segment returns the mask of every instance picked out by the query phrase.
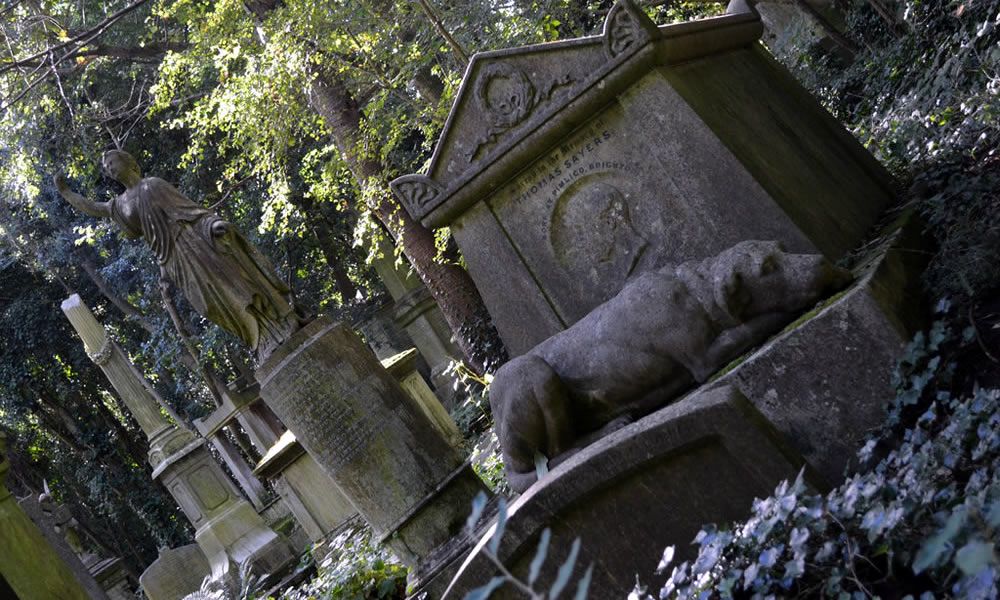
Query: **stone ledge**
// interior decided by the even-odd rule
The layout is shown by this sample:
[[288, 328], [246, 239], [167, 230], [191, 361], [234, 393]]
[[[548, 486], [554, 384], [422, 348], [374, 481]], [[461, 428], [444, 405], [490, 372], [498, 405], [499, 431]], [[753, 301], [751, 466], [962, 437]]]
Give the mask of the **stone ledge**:
[[891, 378], [901, 351], [923, 321], [923, 304], [919, 291], [919, 276], [922, 264], [918, 223], [898, 227], [879, 241], [857, 264], [855, 284], [803, 316], [771, 340], [723, 370], [709, 385], [737, 387], [831, 486], [840, 481], [867, 434], [881, 424], [893, 393]]
[[[587, 564], [595, 564], [590, 598], [624, 597], [632, 588], [637, 574], [647, 583], [654, 579], [653, 572], [665, 546], [676, 543], [679, 561], [691, 557], [695, 548], [688, 544], [703, 523], [715, 522], [721, 524], [745, 517], [755, 497], [766, 497], [782, 479], [793, 479], [802, 467], [802, 461], [736, 388], [722, 387], [697, 392], [595, 442], [554, 469], [511, 505], [499, 556], [515, 575], [524, 577], [543, 528], [552, 528], [549, 555], [539, 581], [551, 581], [576, 537], [582, 540], [577, 578]], [[492, 527], [465, 561], [444, 599], [455, 599], [491, 579], [494, 567], [479, 553], [494, 532]], [[518, 597], [505, 586], [496, 593], [497, 598]]]

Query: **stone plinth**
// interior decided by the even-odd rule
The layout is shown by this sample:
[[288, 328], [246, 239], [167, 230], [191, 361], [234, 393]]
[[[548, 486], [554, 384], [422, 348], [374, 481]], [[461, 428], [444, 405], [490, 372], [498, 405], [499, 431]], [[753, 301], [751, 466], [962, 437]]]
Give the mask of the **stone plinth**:
[[257, 369], [263, 399], [343, 492], [365, 520], [371, 525], [379, 541], [387, 543], [401, 560], [413, 565], [461, 529], [473, 497], [485, 487], [470, 468], [351, 329], [326, 318], [318, 318], [301, 329], [279, 348]]
[[140, 575], [140, 584], [149, 600], [179, 600], [199, 590], [204, 580], [211, 576], [211, 568], [199, 545], [193, 544], [171, 549], [162, 549], [158, 558]]
[[470, 62], [461, 89], [425, 175], [407, 175], [391, 184], [408, 212], [428, 227], [450, 227], [498, 330], [512, 356], [517, 356], [573, 323], [618, 292], [626, 279], [640, 272], [711, 255], [746, 239], [779, 240], [792, 252], [821, 253], [835, 260], [859, 244], [894, 194], [887, 175], [874, 159], [758, 44], [762, 26], [754, 13], [735, 14], [657, 27], [629, 2], [619, 2], [611, 11], [602, 36], [477, 54]]
[[197, 438], [185, 431], [174, 429], [172, 438], [153, 440], [154, 449], [162, 445], [171, 449], [154, 469], [153, 477], [160, 480], [177, 502], [195, 529], [195, 539], [210, 563], [214, 577], [220, 578], [231, 568], [249, 561], [256, 574], [263, 575], [279, 572], [296, 558], [284, 538], [266, 526], [259, 514], [240, 494], [207, 449], [204, 440]]
[[924, 262], [918, 222], [888, 233], [856, 269], [857, 280], [851, 287], [809, 313], [757, 350], [737, 361], [715, 379], [717, 384], [737, 387], [831, 485], [838, 483], [868, 434], [883, 422], [888, 401], [894, 395], [891, 377], [904, 347], [923, 324], [924, 304], [920, 294], [919, 275]]
[[[357, 511], [335, 483], [305, 450], [291, 431], [286, 431], [254, 468], [254, 475], [274, 481], [275, 487], [299, 523], [314, 542], [319, 541], [357, 515]], [[380, 361], [382, 365], [397, 382], [413, 403], [421, 410], [441, 436], [457, 448], [463, 439], [453, 420], [416, 369], [415, 364], [418, 353], [416, 349], [411, 349]]]
[[[621, 429], [587, 447], [550, 472], [512, 504], [498, 555], [514, 574], [525, 580], [542, 529], [552, 528], [548, 557], [539, 580], [547, 590], [576, 537], [582, 541], [576, 578], [591, 563], [595, 564], [589, 598], [623, 598], [634, 588], [637, 573], [648, 584], [665, 547], [676, 543], [679, 562], [694, 557], [698, 547], [689, 544], [703, 523], [724, 524], [747, 516], [754, 498], [769, 496], [782, 479], [794, 479], [802, 466], [801, 458], [787, 447], [780, 436], [737, 390], [726, 387], [697, 393]], [[494, 567], [479, 552], [492, 535], [492, 527], [466, 560], [445, 598], [458, 600], [473, 588], [486, 583], [494, 574]], [[520, 595], [504, 586], [490, 598], [516, 598]]]
[[[753, 494], [764, 498], [781, 476], [776, 457], [788, 457], [786, 472], [807, 461], [810, 482], [819, 489], [839, 484], [866, 435], [883, 423], [892, 388], [890, 379], [903, 347], [923, 321], [923, 305], [919, 293], [919, 273], [923, 262], [917, 223], [889, 230], [860, 260], [855, 284], [813, 309], [756, 350], [723, 369], [715, 378], [679, 401], [586, 447], [526, 491], [513, 505], [502, 552], [506, 564], [522, 574], [542, 528], [553, 527], [553, 547], [565, 553], [576, 534], [583, 538], [582, 565], [596, 560], [594, 598], [623, 596], [630, 590], [637, 572], [648, 583], [662, 548], [676, 544], [679, 561], [691, 556], [695, 548], [688, 543], [701, 524], [721, 524], [744, 517], [749, 511]], [[492, 573], [481, 557], [468, 560], [449, 599], [487, 581]], [[764, 489], [750, 493], [753, 485]]]
[[[87, 600], [91, 597], [80, 584], [71, 570], [56, 551], [46, 540], [42, 533], [20, 506], [9, 490], [4, 486], [9, 467], [7, 456], [5, 435], [0, 431], [0, 594], [13, 593], [15, 598], [21, 600], [49, 600], [53, 598], [69, 600]], [[98, 588], [96, 598], [106, 597]]]

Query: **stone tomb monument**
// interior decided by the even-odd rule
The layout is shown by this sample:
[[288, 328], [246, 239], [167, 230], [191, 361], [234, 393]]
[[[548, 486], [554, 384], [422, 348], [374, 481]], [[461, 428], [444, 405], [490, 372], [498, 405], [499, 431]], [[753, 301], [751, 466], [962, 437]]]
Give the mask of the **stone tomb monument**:
[[[552, 548], [567, 548], [578, 534], [595, 564], [594, 597], [627, 594], [640, 572], [647, 580], [662, 547], [676, 543], [680, 555], [701, 524], [742, 518], [756, 496], [768, 494], [781, 478], [794, 478], [808, 455], [807, 479], [818, 489], [837, 480], [853, 453], [851, 444], [879, 419], [893, 363], [913, 325], [907, 307], [914, 266], [897, 258], [902, 232], [889, 227], [885, 244], [871, 248], [854, 270], [855, 285], [826, 301], [851, 278], [831, 264], [863, 243], [894, 196], [891, 181], [879, 164], [758, 45], [761, 26], [756, 13], [737, 2], [721, 17], [657, 27], [629, 1], [619, 1], [609, 13], [602, 36], [487, 53], [474, 57], [426, 175], [407, 175], [392, 186], [409, 212], [429, 227], [449, 226], [513, 359], [498, 373], [490, 393], [499, 434], [513, 475], [511, 484], [526, 491], [512, 507], [499, 555], [515, 573], [523, 573], [541, 529], [553, 527]], [[456, 598], [489, 580], [494, 571], [474, 552], [463, 565], [447, 597]], [[539, 463], [555, 457], [549, 473], [532, 486]], [[697, 384], [707, 383], [674, 404], [658, 409]], [[854, 378], [863, 384], [852, 390], [840, 384]]]
[[[254, 509], [242, 496], [206, 448], [206, 442], [189, 431], [171, 423], [161, 414], [160, 407], [144, 379], [114, 342], [79, 297], [75, 294], [63, 302], [62, 309], [82, 339], [88, 354], [107, 376], [150, 441], [149, 461], [153, 469], [152, 477], [159, 480], [175, 499], [195, 529], [195, 539], [210, 564], [213, 578], [222, 578], [230, 570], [248, 561], [256, 574], [263, 575], [279, 572], [294, 561], [295, 557], [285, 539], [268, 528]], [[200, 584], [201, 573], [190, 573]]]
[[460, 531], [473, 497], [485, 487], [459, 453], [355, 333], [343, 324], [319, 317], [294, 334], [286, 343], [276, 349], [257, 371], [263, 399], [329, 475], [373, 529], [380, 543], [385, 542], [400, 559], [421, 573], [426, 567], [422, 560]]
[[406, 175], [391, 184], [406, 209], [428, 227], [450, 227], [510, 355], [519, 355], [573, 323], [616, 294], [630, 276], [666, 265], [711, 256], [745, 239], [781, 241], [790, 252], [815, 253], [837, 260], [861, 241], [893, 195], [888, 177], [878, 163], [757, 43], [762, 29], [756, 14], [747, 12], [658, 27], [629, 2], [619, 2], [609, 13], [603, 35], [479, 54], [473, 58], [425, 175]]

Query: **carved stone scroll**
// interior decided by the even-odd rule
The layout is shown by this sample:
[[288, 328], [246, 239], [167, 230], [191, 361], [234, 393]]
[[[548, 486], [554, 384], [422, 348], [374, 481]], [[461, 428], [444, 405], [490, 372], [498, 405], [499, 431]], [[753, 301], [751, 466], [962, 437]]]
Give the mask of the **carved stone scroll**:
[[612, 60], [633, 53], [653, 38], [657, 30], [655, 23], [630, 0], [619, 0], [608, 13], [603, 34], [606, 52]]
[[406, 210], [418, 220], [432, 211], [442, 194], [442, 189], [438, 184], [426, 176], [414, 174], [398, 178], [389, 184], [392, 190], [402, 202]]

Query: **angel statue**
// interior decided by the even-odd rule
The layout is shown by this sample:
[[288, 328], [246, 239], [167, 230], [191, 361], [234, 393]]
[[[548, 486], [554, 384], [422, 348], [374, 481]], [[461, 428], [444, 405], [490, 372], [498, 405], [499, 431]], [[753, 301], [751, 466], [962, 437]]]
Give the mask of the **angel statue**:
[[142, 177], [137, 161], [125, 151], [108, 151], [102, 156], [102, 169], [111, 177], [125, 186], [125, 192], [107, 202], [92, 201], [70, 190], [63, 175], [59, 173], [52, 179], [60, 194], [75, 208], [88, 215], [112, 219], [130, 239], [142, 237], [155, 254], [164, 277], [181, 289], [193, 307], [202, 315], [240, 338], [253, 349], [258, 359], [262, 360], [302, 325], [289, 300], [289, 289], [277, 276], [270, 262], [229, 223], [210, 210], [193, 202], [162, 178]]

